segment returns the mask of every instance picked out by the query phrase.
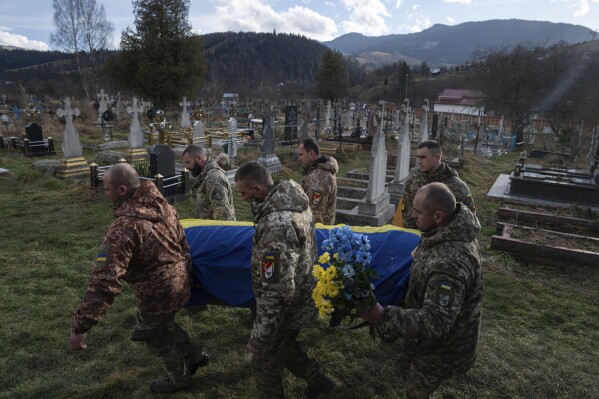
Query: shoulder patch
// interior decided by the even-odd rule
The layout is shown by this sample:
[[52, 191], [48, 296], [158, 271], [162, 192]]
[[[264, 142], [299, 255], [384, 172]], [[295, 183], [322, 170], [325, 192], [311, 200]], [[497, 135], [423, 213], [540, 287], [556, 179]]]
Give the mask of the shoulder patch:
[[313, 204], [316, 205], [320, 202], [321, 198], [321, 194], [318, 192], [314, 192], [311, 199]]
[[437, 292], [437, 302], [440, 306], [445, 307], [451, 306], [453, 300], [454, 292], [454, 288], [452, 284], [446, 281], [441, 281], [439, 285]]
[[110, 246], [103, 243], [102, 243], [99, 248], [97, 256], [95, 260], [94, 267], [95, 268], [102, 268], [106, 266], [107, 262], [108, 255], [110, 250]]
[[261, 274], [262, 282], [270, 283], [279, 282], [279, 266], [280, 268], [279, 259], [279, 253], [273, 252], [268, 252], [263, 255], [261, 262]]
[[216, 202], [217, 201], [221, 201], [225, 198], [224, 197], [222, 190], [215, 189], [212, 194], [211, 199]]

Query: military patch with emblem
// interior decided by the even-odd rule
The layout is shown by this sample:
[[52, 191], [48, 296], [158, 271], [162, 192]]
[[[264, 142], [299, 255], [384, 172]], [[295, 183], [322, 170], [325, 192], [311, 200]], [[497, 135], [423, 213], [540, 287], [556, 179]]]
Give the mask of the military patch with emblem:
[[107, 260], [108, 255], [110, 247], [102, 243], [99, 249], [98, 254], [95, 261], [94, 268], [101, 268], [105, 266], [106, 266]]
[[278, 260], [279, 258], [278, 253], [268, 252], [263, 255], [261, 263], [261, 273], [262, 281], [270, 283], [273, 282], [278, 282], [279, 278], [279, 271], [278, 273], [279, 264]]
[[314, 192], [312, 195], [312, 201], [314, 205], [316, 205], [320, 202], [321, 196], [321, 194], [317, 192]]
[[221, 190], [214, 190], [211, 198], [214, 202], [221, 201], [223, 200], [224, 196]]
[[453, 286], [448, 282], [444, 281], [440, 283], [437, 293], [437, 302], [440, 306], [445, 307], [452, 305], [454, 291], [453, 290]]

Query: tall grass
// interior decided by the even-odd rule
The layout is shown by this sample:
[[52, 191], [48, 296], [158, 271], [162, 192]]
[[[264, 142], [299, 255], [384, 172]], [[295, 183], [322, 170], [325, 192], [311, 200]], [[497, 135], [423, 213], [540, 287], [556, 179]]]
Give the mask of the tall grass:
[[[102, 192], [90, 189], [87, 182], [60, 181], [30, 170], [31, 160], [1, 149], [0, 166], [12, 172], [0, 178], [0, 398], [148, 398], [147, 381], [164, 375], [163, 367], [142, 346], [128, 340], [136, 312], [134, 298], [127, 284], [107, 315], [87, 337], [88, 350], [72, 353], [67, 345], [72, 313], [85, 291], [92, 261], [105, 230], [112, 218], [110, 206]], [[494, 211], [498, 204], [485, 198], [498, 173], [511, 171], [516, 156], [493, 159], [468, 158], [460, 174], [472, 189], [483, 228], [484, 271], [485, 285], [480, 346], [477, 364], [468, 374], [442, 384], [436, 398], [599, 398], [598, 360], [599, 356], [599, 303], [598, 299], [599, 269], [569, 265], [554, 267], [520, 263], [511, 258], [488, 249], [489, 237], [494, 230]], [[404, 398], [396, 361], [397, 347], [372, 341], [367, 330], [330, 329], [323, 321], [302, 332], [302, 340], [309, 353], [319, 359], [323, 367], [338, 383], [339, 387], [330, 398]], [[192, 391], [174, 394], [172, 398], [256, 398], [246, 345], [250, 331], [241, 325], [248, 310], [213, 305], [208, 312], [180, 311], [178, 320], [194, 339], [202, 342], [213, 357], [210, 365], [197, 374]], [[283, 152], [280, 157], [286, 167], [276, 178], [299, 178], [299, 169], [293, 159]], [[287, 374], [285, 383], [287, 398], [301, 398], [304, 383]], [[252, 220], [251, 212], [236, 193], [237, 219]], [[175, 204], [182, 218], [194, 216], [191, 200]], [[369, 162], [368, 156], [357, 154], [344, 169]]]

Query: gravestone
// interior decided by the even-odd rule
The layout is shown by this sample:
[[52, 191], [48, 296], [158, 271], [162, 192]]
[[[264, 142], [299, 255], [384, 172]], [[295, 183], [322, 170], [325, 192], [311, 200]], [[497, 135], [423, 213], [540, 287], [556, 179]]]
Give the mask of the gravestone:
[[371, 131], [371, 136], [374, 136], [371, 152], [371, 157], [370, 176], [366, 190], [365, 200], [350, 210], [338, 208], [336, 212], [336, 222], [356, 225], [377, 226], [381, 226], [389, 222], [393, 216], [394, 208], [389, 201], [390, 197], [385, 188], [387, 156], [387, 152], [385, 146], [385, 136], [383, 130], [385, 104], [382, 100], [381, 107], [380, 120], [377, 121], [374, 111], [371, 115], [371, 119], [369, 124]]
[[107, 111], [108, 107], [107, 103], [108, 101], [108, 97], [107, 92], [106, 94], [102, 88], [100, 92], [100, 93], [97, 94], [99, 98], [99, 103], [98, 114], [97, 123], [100, 124], [102, 123], [102, 119], [103, 113]]
[[297, 139], [297, 125], [298, 121], [297, 106], [285, 106], [285, 121], [284, 140], [289, 141]]
[[[165, 180], [176, 175], [175, 162], [175, 154], [173, 150], [166, 145], [162, 144], [156, 144], [150, 152], [150, 177], [155, 178], [159, 173]], [[176, 195], [177, 191], [177, 187], [169, 187], [169, 181], [164, 181], [164, 196], [169, 196]]]
[[299, 116], [298, 123], [300, 135], [299, 139], [300, 141], [302, 140], [310, 137], [309, 133], [308, 128], [309, 105], [307, 103], [303, 105], [301, 115]]
[[65, 120], [65, 128], [63, 134], [64, 139], [61, 146], [65, 159], [61, 160], [61, 165], [57, 172], [57, 177], [62, 179], [75, 178], [83, 178], [89, 175], [88, 165], [85, 159], [81, 157], [82, 153], [82, 146], [79, 139], [78, 133], [73, 124], [73, 116], [79, 116], [80, 112], [78, 108], [71, 109], [70, 97], [66, 97], [64, 101], [65, 110], [59, 108], [56, 113], [59, 117], [64, 116]]
[[235, 164], [235, 158], [237, 155], [237, 140], [235, 136], [237, 135], [237, 122], [234, 117], [230, 117], [227, 123], [228, 140], [227, 145], [227, 154], [230, 158], [231, 168], [233, 168]]
[[269, 114], [264, 117], [263, 122], [264, 125], [263, 138], [259, 145], [261, 154], [258, 160], [261, 163], [272, 173], [278, 172], [282, 169], [282, 165], [274, 151], [275, 147], [274, 127], [275, 120], [270, 112]]
[[48, 150], [47, 145], [41, 145], [44, 140], [42, 131], [42, 127], [38, 124], [33, 122], [25, 127], [26, 135], [30, 143], [29, 150], [30, 155], [40, 155], [47, 154]]
[[183, 97], [183, 101], [178, 104], [182, 107], [181, 120], [180, 124], [182, 128], [186, 129], [192, 126], [190, 121], [188, 107], [191, 104], [188, 102], [186, 97]]
[[428, 127], [428, 116], [429, 110], [428, 99], [425, 99], [422, 108], [423, 113], [421, 119], [420, 124], [419, 139], [419, 143], [429, 140]]
[[402, 119], [401, 120], [401, 126], [397, 149], [397, 157], [394, 175], [394, 180], [389, 185], [389, 191], [392, 203], [398, 203], [403, 193], [405, 185], [405, 181], [409, 174], [410, 151], [411, 147], [409, 135], [409, 124], [408, 124], [410, 108], [408, 99], [404, 99], [404, 104], [401, 108]]
[[131, 106], [127, 107], [127, 111], [132, 117], [128, 139], [129, 147], [132, 148], [139, 148], [143, 147], [144, 143], [144, 139], [142, 130], [141, 125], [139, 119], [139, 114], [143, 111], [143, 107], [138, 105], [138, 101], [136, 97], [133, 97]]
[[79, 116], [81, 111], [77, 108], [71, 110], [71, 102], [69, 96], [64, 99], [65, 110], [59, 108], [55, 113], [60, 117], [64, 116], [66, 124], [63, 134], [64, 139], [61, 147], [66, 158], [75, 157], [80, 157], [82, 154], [82, 146], [79, 139], [78, 133], [73, 124], [73, 116]]

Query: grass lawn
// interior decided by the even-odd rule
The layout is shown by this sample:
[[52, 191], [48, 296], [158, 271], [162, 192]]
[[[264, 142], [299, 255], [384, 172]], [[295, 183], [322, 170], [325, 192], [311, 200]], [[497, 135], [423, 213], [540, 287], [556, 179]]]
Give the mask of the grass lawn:
[[[129, 340], [135, 313], [135, 300], [127, 285], [105, 318], [87, 335], [88, 350], [72, 353], [67, 346], [72, 312], [83, 296], [96, 250], [112, 217], [111, 207], [101, 191], [90, 189], [87, 180], [72, 182], [58, 180], [31, 169], [31, 160], [3, 148], [0, 152], [0, 166], [12, 172], [0, 178], [0, 398], [148, 398], [147, 381], [164, 375], [162, 367], [143, 346]], [[508, 173], [516, 162], [517, 153], [495, 159], [468, 157], [460, 174], [472, 189], [483, 229], [481, 239], [484, 256], [485, 284], [481, 338], [477, 363], [467, 375], [444, 383], [435, 398], [599, 398], [599, 268], [586, 268], [571, 264], [556, 267], [519, 263], [509, 256], [489, 250], [490, 237], [495, 231], [495, 211], [500, 202], [486, 200], [486, 194], [499, 173]], [[303, 344], [340, 386], [330, 398], [404, 398], [395, 359], [396, 347], [369, 339], [368, 329], [353, 330], [329, 329], [325, 322], [320, 321], [302, 333]], [[241, 324], [248, 310], [213, 305], [208, 312], [180, 311], [178, 320], [194, 339], [201, 341], [212, 356], [211, 365], [194, 377], [194, 388], [189, 392], [174, 394], [172, 398], [256, 398], [245, 345], [250, 331]], [[300, 171], [288, 150], [278, 155], [287, 167], [276, 178], [299, 178]], [[350, 153], [341, 167], [342, 172], [369, 164], [368, 154]], [[289, 375], [285, 381], [287, 398], [300, 398], [305, 384]], [[251, 212], [236, 194], [238, 220], [251, 220]], [[175, 204], [182, 218], [194, 217], [192, 201]], [[252, 158], [253, 154], [242, 154], [240, 158]]]

